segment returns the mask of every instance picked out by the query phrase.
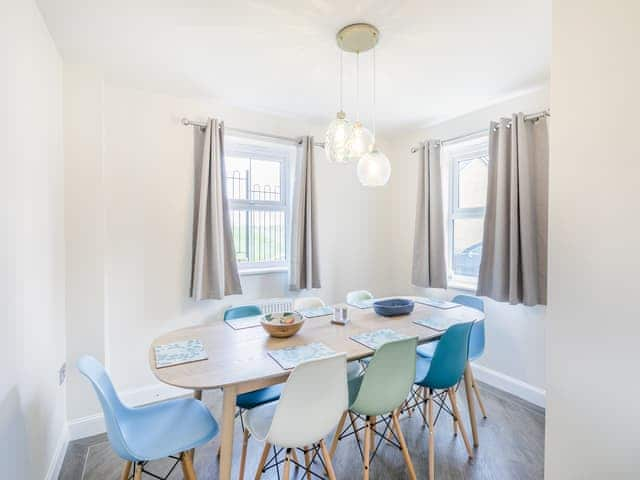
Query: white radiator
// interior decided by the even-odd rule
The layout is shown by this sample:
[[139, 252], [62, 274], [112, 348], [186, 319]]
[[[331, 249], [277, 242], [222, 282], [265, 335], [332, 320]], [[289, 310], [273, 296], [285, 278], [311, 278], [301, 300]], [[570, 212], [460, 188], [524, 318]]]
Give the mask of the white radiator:
[[274, 299], [269, 299], [257, 300], [254, 304], [260, 307], [263, 313], [274, 313], [289, 312], [293, 311], [293, 299], [289, 298], [276, 298]]

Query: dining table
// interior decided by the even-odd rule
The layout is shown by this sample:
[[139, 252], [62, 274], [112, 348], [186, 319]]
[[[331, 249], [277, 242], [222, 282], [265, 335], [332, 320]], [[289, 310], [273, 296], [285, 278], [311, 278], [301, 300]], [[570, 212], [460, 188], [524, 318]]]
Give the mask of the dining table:
[[[232, 467], [234, 424], [236, 413], [236, 397], [241, 394], [285, 382], [291, 370], [285, 370], [269, 355], [269, 351], [320, 342], [337, 353], [345, 353], [348, 361], [356, 361], [372, 355], [375, 351], [353, 340], [353, 336], [381, 329], [391, 329], [400, 334], [418, 337], [418, 343], [424, 343], [438, 340], [444, 332], [414, 322], [438, 315], [438, 320], [466, 322], [484, 320], [484, 312], [464, 306], [444, 309], [417, 303], [411, 314], [389, 317], [377, 315], [373, 308], [349, 307], [349, 322], [344, 325], [331, 323], [332, 315], [305, 319], [304, 325], [296, 335], [288, 338], [276, 338], [269, 336], [261, 326], [239, 329], [234, 329], [222, 320], [197, 326], [188, 327], [168, 332], [153, 340], [149, 353], [149, 362], [152, 372], [160, 382], [192, 391], [195, 398], [201, 399], [203, 390], [222, 389], [223, 395], [222, 415], [220, 421], [221, 429], [219, 475], [220, 480], [230, 480]], [[205, 360], [156, 369], [155, 346], [196, 339], [201, 341], [207, 354]], [[474, 445], [479, 446], [476, 416], [472, 391], [472, 374], [468, 363], [464, 375], [465, 391]]]

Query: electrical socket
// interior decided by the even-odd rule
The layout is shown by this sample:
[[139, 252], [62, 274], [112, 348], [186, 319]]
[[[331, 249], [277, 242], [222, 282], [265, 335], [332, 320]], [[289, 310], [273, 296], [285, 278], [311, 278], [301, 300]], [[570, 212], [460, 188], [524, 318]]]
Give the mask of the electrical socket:
[[58, 379], [59, 385], [61, 385], [65, 382], [66, 376], [66, 363], [67, 362], [63, 363], [58, 372]]

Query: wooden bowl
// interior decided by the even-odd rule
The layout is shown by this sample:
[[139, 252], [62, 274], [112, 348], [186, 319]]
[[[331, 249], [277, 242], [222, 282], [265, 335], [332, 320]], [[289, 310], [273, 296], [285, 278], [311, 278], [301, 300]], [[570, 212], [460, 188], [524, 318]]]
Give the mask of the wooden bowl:
[[[304, 318], [298, 313], [285, 312], [285, 313], [266, 314], [261, 322], [261, 325], [270, 336], [280, 338], [286, 338], [295, 335], [301, 328], [304, 322]], [[293, 321], [289, 320], [293, 317]]]

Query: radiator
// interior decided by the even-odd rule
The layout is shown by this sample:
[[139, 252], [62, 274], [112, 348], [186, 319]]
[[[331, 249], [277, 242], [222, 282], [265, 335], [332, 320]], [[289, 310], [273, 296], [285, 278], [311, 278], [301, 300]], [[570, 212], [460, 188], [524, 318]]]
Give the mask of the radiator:
[[290, 298], [277, 298], [271, 299], [257, 300], [254, 304], [260, 307], [263, 313], [274, 313], [289, 312], [293, 311], [293, 300]]

